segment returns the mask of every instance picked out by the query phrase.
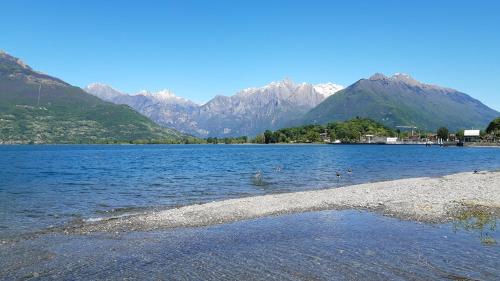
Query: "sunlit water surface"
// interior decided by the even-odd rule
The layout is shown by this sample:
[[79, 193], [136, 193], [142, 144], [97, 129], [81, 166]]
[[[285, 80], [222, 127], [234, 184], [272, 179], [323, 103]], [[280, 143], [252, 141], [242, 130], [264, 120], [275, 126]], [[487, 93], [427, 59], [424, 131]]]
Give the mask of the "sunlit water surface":
[[[0, 146], [0, 280], [33, 279], [92, 280], [391, 280], [407, 279], [500, 280], [499, 232], [496, 227], [498, 220], [487, 213], [464, 214], [453, 223], [432, 225], [400, 220], [358, 211], [325, 211], [264, 218], [206, 227], [170, 229], [152, 232], [134, 232], [69, 235], [55, 232], [34, 235], [50, 227], [78, 221], [125, 215], [176, 206], [262, 194], [337, 187], [351, 184], [410, 177], [433, 176], [477, 170], [500, 170], [500, 148], [448, 148], [413, 146], [298, 145], [213, 145], [69, 146]], [[263, 178], [256, 182], [255, 174], [259, 171]]]
[[483, 237], [500, 241], [500, 233], [490, 228], [499, 221], [492, 221], [480, 228], [469, 228], [459, 224], [431, 225], [393, 219], [370, 213], [353, 211], [322, 211], [258, 219], [200, 228], [184, 228], [150, 232], [139, 232], [112, 234], [94, 234], [86, 236], [55, 234], [0, 246], [0, 279], [8, 280], [32, 278], [70, 280], [437, 280], [500, 280], [500, 247], [496, 244], [484, 244]]
[[[118, 145], [54, 145], [50, 146], [0, 146], [0, 238], [30, 232], [76, 220], [122, 215], [137, 212], [230, 198], [272, 193], [327, 188], [359, 183], [409, 177], [434, 176], [464, 171], [500, 169], [500, 148], [448, 148], [416, 146], [312, 145]], [[262, 180], [254, 181], [257, 170], [262, 174]], [[335, 176], [338, 171], [341, 175], [340, 179]]]

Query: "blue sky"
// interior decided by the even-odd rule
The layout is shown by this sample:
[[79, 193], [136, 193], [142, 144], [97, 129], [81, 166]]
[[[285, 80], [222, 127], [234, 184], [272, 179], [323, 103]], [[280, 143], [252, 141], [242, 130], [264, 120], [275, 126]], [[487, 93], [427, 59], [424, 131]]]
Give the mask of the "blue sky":
[[230, 95], [242, 88], [261, 85], [288, 77], [295, 81], [316, 83], [329, 81], [346, 85], [377, 72], [388, 74], [399, 72], [408, 73], [420, 81], [455, 88], [469, 94], [500, 111], [500, 1], [260, 1], [62, 1], [6, 1], [2, 3], [0, 48], [22, 59], [36, 69], [61, 78], [72, 84], [82, 87], [92, 82], [104, 82], [126, 92], [135, 92], [143, 89], [156, 90], [167, 88], [179, 95], [201, 102], [206, 101], [217, 94]]

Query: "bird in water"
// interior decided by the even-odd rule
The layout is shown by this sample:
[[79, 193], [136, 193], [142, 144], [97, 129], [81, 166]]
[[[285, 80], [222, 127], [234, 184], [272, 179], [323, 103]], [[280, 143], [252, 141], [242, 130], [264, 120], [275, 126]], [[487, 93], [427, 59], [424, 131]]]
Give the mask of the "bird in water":
[[336, 172], [336, 176], [339, 180], [341, 176], [342, 175], [338, 172]]
[[347, 171], [349, 175], [350, 174], [352, 173], [352, 169], [350, 168], [349, 167]]
[[262, 174], [260, 170], [257, 170], [253, 177], [253, 183], [258, 186], [262, 185], [263, 181], [262, 178]]

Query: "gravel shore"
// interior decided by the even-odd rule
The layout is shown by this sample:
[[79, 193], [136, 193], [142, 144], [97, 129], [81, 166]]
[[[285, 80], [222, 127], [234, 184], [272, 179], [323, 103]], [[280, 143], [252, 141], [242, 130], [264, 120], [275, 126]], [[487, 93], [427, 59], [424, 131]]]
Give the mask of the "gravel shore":
[[134, 230], [149, 230], [178, 227], [192, 227], [218, 224], [267, 216], [299, 212], [334, 209], [357, 209], [375, 211], [383, 214], [400, 218], [428, 222], [445, 222], [451, 220], [456, 212], [470, 207], [479, 206], [496, 211], [500, 210], [500, 171], [493, 172], [462, 173], [433, 178], [414, 178], [354, 185], [339, 188], [259, 196], [227, 200], [183, 207], [133, 216], [117, 218], [95, 222], [88, 222], [63, 228], [63, 232], [79, 233], [129, 231]]

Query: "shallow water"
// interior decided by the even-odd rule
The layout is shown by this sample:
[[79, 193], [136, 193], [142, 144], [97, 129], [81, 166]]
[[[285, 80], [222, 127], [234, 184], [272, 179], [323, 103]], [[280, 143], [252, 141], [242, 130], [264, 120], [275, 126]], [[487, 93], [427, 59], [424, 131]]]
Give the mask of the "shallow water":
[[[464, 171], [500, 169], [500, 148], [448, 148], [416, 146], [292, 145], [149, 145], [140, 146], [120, 145], [52, 145], [48, 146], [0, 146], [0, 238], [37, 231], [52, 225], [60, 225], [73, 220], [92, 219], [141, 212], [154, 208], [164, 208], [244, 196], [343, 186], [351, 184], [407, 177], [434, 176]], [[262, 178], [256, 183], [255, 177], [256, 171], [261, 171]], [[340, 179], [336, 177], [336, 171], [343, 175]], [[346, 173], [350, 167], [352, 173]]]
[[243, 221], [229, 224], [198, 228], [183, 228], [152, 232], [142, 232], [111, 234], [95, 234], [86, 236], [54, 234], [10, 244], [0, 245], [0, 279], [8, 280], [35, 277], [42, 279], [86, 280], [95, 279], [116, 280], [218, 280], [426, 280], [434, 279], [457, 280], [500, 280], [500, 245], [482, 243], [481, 238], [487, 235], [492, 239], [500, 241], [500, 233], [492, 227], [497, 221], [491, 220], [480, 228], [467, 228], [463, 222], [458, 223], [431, 225], [399, 220], [365, 212], [351, 211], [322, 211]]

